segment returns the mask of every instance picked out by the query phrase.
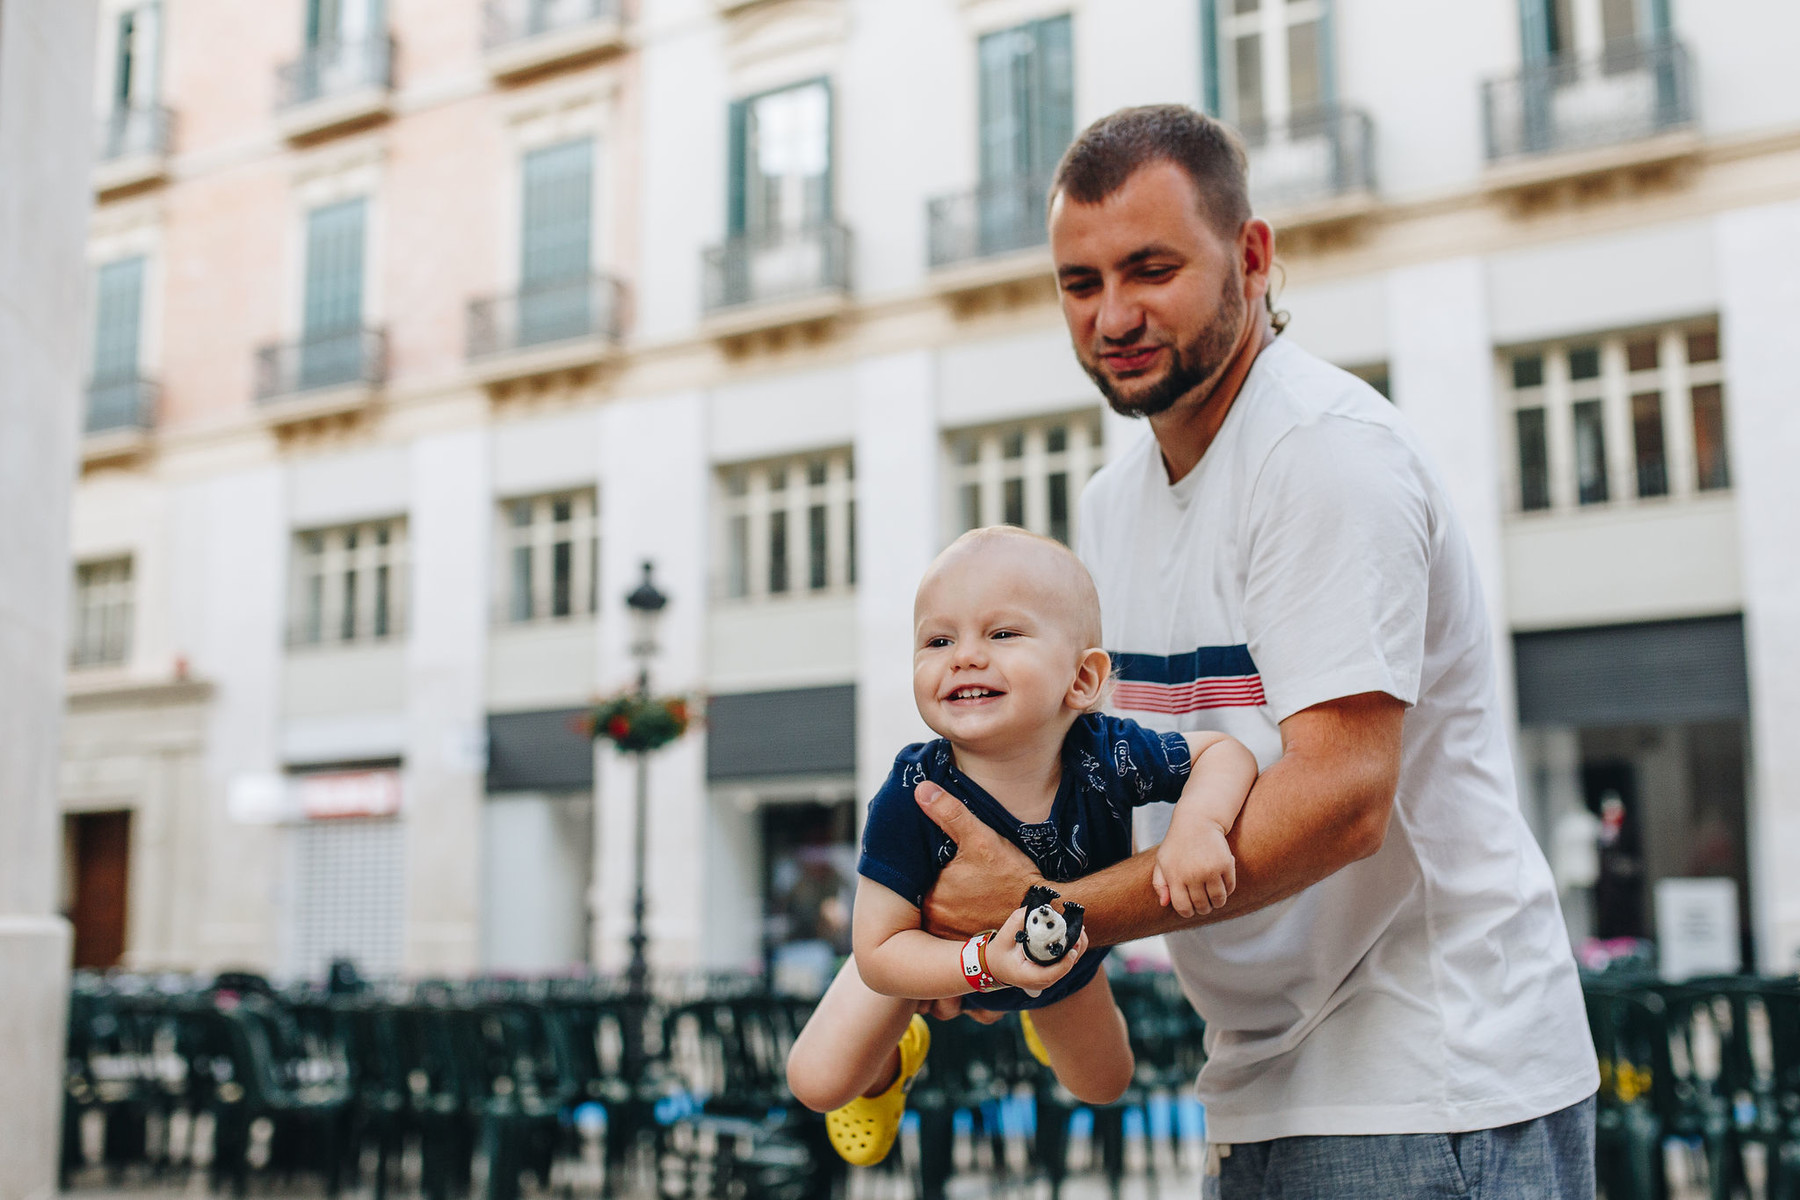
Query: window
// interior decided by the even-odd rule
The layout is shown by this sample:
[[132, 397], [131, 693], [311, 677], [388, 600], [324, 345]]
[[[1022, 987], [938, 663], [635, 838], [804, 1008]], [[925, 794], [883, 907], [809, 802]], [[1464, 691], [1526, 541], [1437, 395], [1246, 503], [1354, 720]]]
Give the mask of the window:
[[96, 288], [94, 348], [86, 427], [90, 432], [136, 425], [145, 418], [141, 411], [140, 364], [140, 337], [145, 265], [142, 255], [103, 264], [97, 271]]
[[1580, 340], [1517, 352], [1507, 357], [1506, 370], [1512, 398], [1510, 429], [1516, 475], [1515, 507], [1524, 512], [1688, 495], [1727, 488], [1730, 481], [1717, 327], [1708, 322]]
[[958, 532], [987, 525], [1012, 523], [1072, 545], [1074, 506], [1083, 485], [1102, 463], [1099, 414], [1082, 413], [955, 433], [948, 438], [952, 487], [952, 513], [949, 526]]
[[144, 108], [155, 101], [157, 86], [160, 16], [160, 4], [144, 3], [117, 12], [111, 27], [111, 84], [107, 94], [108, 108], [114, 113]]
[[72, 665], [79, 667], [123, 664], [129, 656], [133, 615], [131, 558], [119, 558], [77, 565], [73, 598], [70, 659]]
[[1062, 16], [1029, 23], [983, 36], [979, 42], [980, 172], [985, 197], [998, 204], [1003, 195], [1016, 194], [1029, 204], [1030, 215], [1041, 227], [1043, 199], [1056, 164], [1074, 136], [1073, 58], [1070, 17]]
[[296, 539], [294, 626], [290, 640], [295, 644], [349, 643], [390, 638], [402, 632], [406, 607], [406, 527], [403, 518], [301, 532]]
[[1386, 399], [1392, 401], [1389, 365], [1385, 362], [1351, 366], [1344, 368], [1369, 385]]
[[519, 344], [523, 346], [581, 336], [591, 330], [589, 309], [592, 229], [592, 139], [581, 139], [532, 151], [523, 158], [521, 252], [519, 298]]
[[361, 378], [364, 265], [365, 200], [359, 197], [314, 208], [307, 217], [302, 343], [299, 367], [301, 389], [345, 383]]
[[741, 599], [841, 592], [855, 585], [855, 515], [853, 457], [847, 449], [759, 464], [731, 466], [720, 471], [722, 561], [723, 571], [718, 587], [726, 598]]
[[504, 621], [521, 622], [593, 614], [597, 609], [598, 581], [598, 529], [596, 492], [587, 490], [508, 500], [501, 505], [502, 578], [505, 582]]
[[1329, 56], [1329, 0], [1203, 0], [1202, 25], [1211, 67], [1206, 79], [1206, 107], [1250, 133], [1286, 124], [1293, 119], [1317, 113], [1333, 101]]
[[1612, 51], [1633, 44], [1651, 25], [1666, 26], [1666, 5], [1647, 4], [1640, 15], [1640, 0], [1521, 0], [1520, 14], [1523, 51], [1527, 63], [1579, 56], [1586, 57], [1605, 50]]
[[771, 235], [817, 228], [831, 218], [830, 171], [830, 87], [824, 80], [816, 80], [733, 103], [731, 110], [731, 195], [729, 199], [729, 229], [735, 234]]

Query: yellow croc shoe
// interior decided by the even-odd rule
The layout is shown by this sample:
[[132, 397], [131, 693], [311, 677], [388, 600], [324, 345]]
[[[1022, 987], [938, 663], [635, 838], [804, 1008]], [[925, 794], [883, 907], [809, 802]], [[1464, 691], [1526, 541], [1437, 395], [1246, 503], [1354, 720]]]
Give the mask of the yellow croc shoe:
[[889, 1153], [900, 1130], [907, 1094], [924, 1062], [930, 1043], [929, 1027], [922, 1016], [914, 1014], [899, 1043], [900, 1068], [894, 1083], [878, 1096], [861, 1096], [826, 1114], [827, 1131], [833, 1146], [850, 1165], [869, 1166], [881, 1162]]
[[1044, 1067], [1051, 1067], [1051, 1059], [1048, 1050], [1036, 1030], [1027, 1010], [1019, 1010], [1019, 1018], [1026, 1046], [1035, 1060]]

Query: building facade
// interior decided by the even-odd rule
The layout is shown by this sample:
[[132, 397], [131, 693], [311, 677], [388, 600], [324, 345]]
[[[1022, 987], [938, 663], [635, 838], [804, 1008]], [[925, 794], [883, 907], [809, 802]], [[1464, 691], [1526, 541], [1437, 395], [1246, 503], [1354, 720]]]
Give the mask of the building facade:
[[899, 746], [924, 734], [910, 700], [910, 596], [929, 558], [965, 527], [1005, 520], [1068, 539], [1082, 483], [1143, 428], [1107, 414], [1067, 346], [1042, 233], [1045, 179], [1076, 129], [1123, 104], [1202, 104], [1245, 132], [1257, 208], [1275, 224], [1290, 337], [1389, 394], [1432, 448], [1480, 556], [1518, 737], [1523, 806], [1559, 867], [1574, 936], [1656, 936], [1659, 880], [1731, 879], [1746, 953], [1771, 968], [1800, 954], [1800, 890], [1780, 848], [1800, 844], [1800, 762], [1781, 729], [1800, 715], [1800, 486], [1784, 465], [1800, 436], [1781, 349], [1800, 312], [1800, 97], [1774, 84], [1800, 16], [1767, 0], [1487, 0], [1426, 24], [1388, 0], [638, 0], [521, 0], [484, 6], [308, 0], [247, 16], [214, 0], [163, 0], [102, 10], [92, 366], [84, 472], [76, 495], [70, 697], [63, 767], [67, 894], [82, 961], [315, 972], [341, 954], [374, 971], [540, 970], [621, 963], [631, 915], [632, 766], [576, 729], [583, 703], [635, 680], [625, 596], [650, 560], [668, 605], [652, 670], [657, 690], [706, 694], [705, 725], [651, 765], [649, 931], [659, 965], [764, 969], [804, 986], [846, 947], [858, 812]]

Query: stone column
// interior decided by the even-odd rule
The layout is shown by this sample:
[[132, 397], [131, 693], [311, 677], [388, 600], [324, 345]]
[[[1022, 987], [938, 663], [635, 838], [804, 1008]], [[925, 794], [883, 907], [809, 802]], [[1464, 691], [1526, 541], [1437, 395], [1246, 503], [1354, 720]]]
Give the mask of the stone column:
[[1754, 923], [1760, 968], [1767, 973], [1790, 973], [1800, 964], [1800, 877], [1793, 869], [1793, 847], [1800, 844], [1800, 746], [1793, 734], [1800, 709], [1800, 545], [1800, 475], [1794, 471], [1793, 450], [1800, 442], [1800, 407], [1793, 369], [1793, 332], [1800, 319], [1800, 202], [1725, 213], [1717, 223], [1727, 430], [1731, 478], [1740, 521], [1745, 603], [1745, 633], [1750, 691], [1751, 771], [1748, 802]]
[[891, 768], [895, 754], [904, 744], [931, 736], [918, 716], [911, 685], [913, 598], [921, 575], [942, 547], [939, 450], [932, 359], [928, 352], [916, 351], [869, 359], [857, 365], [855, 447], [857, 486], [857, 802], [859, 826], [868, 798], [878, 790]]
[[1419, 435], [1453, 503], [1478, 564], [1495, 652], [1496, 680], [1509, 727], [1515, 724], [1512, 640], [1505, 597], [1501, 501], [1502, 493], [1494, 393], [1494, 356], [1489, 329], [1485, 272], [1480, 259], [1458, 258], [1395, 270], [1388, 276], [1388, 318], [1391, 341], [1390, 371], [1394, 401]]
[[[601, 409], [601, 565], [599, 689], [607, 695], [636, 684], [637, 667], [630, 651], [635, 629], [623, 598], [641, 582], [643, 561], [653, 560], [655, 586], [668, 597], [657, 634], [659, 649], [650, 663], [651, 689], [657, 695], [692, 694], [703, 688], [708, 605], [707, 506], [711, 483], [706, 454], [705, 401], [700, 392], [678, 392], [656, 397], [616, 401]], [[648, 957], [652, 975], [698, 964], [708, 904], [725, 903], [705, 871], [706, 781], [703, 728], [650, 756], [646, 816], [646, 874]], [[605, 970], [622, 970], [628, 962], [634, 892], [635, 760], [603, 744], [596, 760], [596, 832], [594, 962]]]
[[54, 910], [59, 831], [56, 783], [67, 636], [69, 509], [75, 465], [82, 349], [87, 344], [84, 251], [90, 196], [93, 5], [65, 0], [8, 0], [0, 10], [0, 282], [0, 514], [0, 714], [0, 1080], [0, 1200], [36, 1200], [54, 1191], [70, 933]]

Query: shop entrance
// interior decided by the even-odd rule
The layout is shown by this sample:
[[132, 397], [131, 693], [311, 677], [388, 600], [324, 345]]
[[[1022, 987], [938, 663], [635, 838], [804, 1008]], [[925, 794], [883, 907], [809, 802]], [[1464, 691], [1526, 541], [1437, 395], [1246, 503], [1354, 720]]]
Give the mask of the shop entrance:
[[125, 951], [131, 815], [129, 810], [73, 814], [65, 817], [65, 858], [68, 873], [65, 906], [74, 934], [73, 967], [107, 969], [119, 965]]
[[764, 949], [766, 975], [777, 987], [817, 995], [829, 981], [841, 960], [850, 954], [850, 913], [856, 885], [855, 805], [849, 800], [838, 802], [798, 802], [765, 804], [761, 810], [763, 855]]
[[1741, 620], [1733, 617], [1516, 635], [1526, 813], [1549, 857], [1575, 945], [1658, 941], [1657, 892], [1665, 879], [1730, 879], [1736, 890], [1740, 956], [1745, 969], [1755, 968], [1746, 796], [1750, 756]]

